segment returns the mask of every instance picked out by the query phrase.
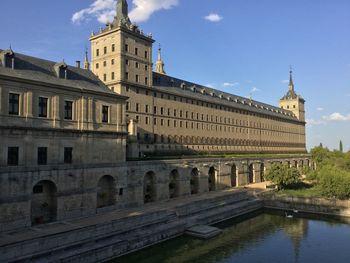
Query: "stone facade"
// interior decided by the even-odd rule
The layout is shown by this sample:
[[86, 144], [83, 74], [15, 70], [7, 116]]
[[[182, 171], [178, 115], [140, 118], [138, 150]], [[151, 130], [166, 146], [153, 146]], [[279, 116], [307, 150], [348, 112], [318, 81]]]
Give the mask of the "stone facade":
[[118, 1], [118, 5], [125, 8], [118, 8], [115, 20], [104, 29], [97, 33], [93, 33], [91, 37], [92, 71], [112, 90], [118, 93], [129, 97], [127, 108], [127, 118], [130, 126], [129, 130], [135, 132], [129, 138], [128, 157], [140, 157], [152, 155], [175, 155], [220, 152], [264, 152], [274, 153], [305, 152], [305, 124], [304, 101], [301, 97], [295, 97], [294, 84], [289, 94], [294, 96], [285, 96], [280, 102], [279, 108], [249, 99], [230, 94], [187, 81], [165, 75], [164, 65], [159, 49], [156, 72], [152, 72], [152, 45], [154, 41], [151, 36], [147, 36], [136, 26], [130, 23], [127, 12], [127, 1]]

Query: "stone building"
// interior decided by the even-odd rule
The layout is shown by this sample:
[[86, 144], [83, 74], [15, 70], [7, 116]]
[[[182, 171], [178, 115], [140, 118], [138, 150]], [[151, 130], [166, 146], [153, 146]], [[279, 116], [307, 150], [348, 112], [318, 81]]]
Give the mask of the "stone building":
[[158, 49], [158, 59], [156, 63], [156, 72], [152, 72], [152, 45], [154, 41], [151, 35], [146, 35], [135, 25], [131, 23], [128, 17], [128, 8], [126, 0], [119, 0], [117, 4], [117, 13], [114, 21], [90, 37], [92, 58], [91, 69], [112, 91], [129, 97], [127, 105], [127, 116], [129, 128], [128, 157], [142, 157], [146, 155], [166, 154], [170, 155], [222, 152], [263, 152], [276, 153], [305, 152], [305, 133], [304, 100], [295, 94], [292, 78], [288, 93], [280, 102], [281, 107], [277, 107], [210, 88], [197, 84], [166, 75], [160, 51]]
[[89, 214], [97, 208], [114, 204], [116, 200], [109, 190], [114, 181], [123, 182], [119, 177], [122, 170], [117, 168], [118, 164], [125, 165], [125, 155], [127, 132], [125, 117], [126, 98], [111, 91], [90, 71], [76, 67], [72, 67], [63, 62], [57, 63], [16, 53], [11, 50], [0, 50], [0, 225], [7, 223], [22, 226]]

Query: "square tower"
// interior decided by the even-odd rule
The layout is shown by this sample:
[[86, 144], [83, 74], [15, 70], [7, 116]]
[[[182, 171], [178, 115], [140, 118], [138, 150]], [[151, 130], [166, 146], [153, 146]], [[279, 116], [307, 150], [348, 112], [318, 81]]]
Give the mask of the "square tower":
[[152, 46], [154, 41], [150, 35], [146, 36], [137, 26], [131, 23], [128, 14], [128, 6], [126, 0], [117, 0], [116, 15], [113, 22], [107, 25], [96, 34], [93, 33], [90, 38], [91, 46], [91, 70], [112, 90], [120, 94], [125, 95], [126, 89], [128, 85], [137, 86], [148, 88], [152, 88]]
[[299, 121], [305, 122], [305, 109], [304, 104], [305, 106], [305, 100], [299, 95], [297, 95], [294, 89], [294, 85], [292, 75], [292, 71], [290, 71], [290, 75], [289, 86], [288, 92], [280, 99], [279, 104], [280, 108], [288, 110], [292, 112], [297, 117]]

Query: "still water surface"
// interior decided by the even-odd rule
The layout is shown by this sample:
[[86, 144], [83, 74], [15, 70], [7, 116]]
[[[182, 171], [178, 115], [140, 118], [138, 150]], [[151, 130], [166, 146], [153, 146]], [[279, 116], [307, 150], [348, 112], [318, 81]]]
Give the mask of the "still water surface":
[[222, 234], [210, 240], [202, 240], [186, 236], [181, 237], [153, 246], [132, 254], [110, 261], [114, 263], [153, 263], [157, 262], [172, 263], [192, 262], [197, 263], [226, 263], [230, 262], [239, 263], [262, 262], [304, 263], [315, 262], [350, 263], [350, 225], [335, 219], [322, 219], [299, 214], [291, 218], [286, 218], [283, 213], [270, 212], [266, 213], [253, 214], [247, 217], [228, 221], [215, 225], [224, 230]]

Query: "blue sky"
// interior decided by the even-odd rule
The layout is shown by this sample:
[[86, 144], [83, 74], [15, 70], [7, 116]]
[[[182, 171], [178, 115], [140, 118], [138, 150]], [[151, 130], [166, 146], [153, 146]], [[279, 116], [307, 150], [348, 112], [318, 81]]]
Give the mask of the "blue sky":
[[[252, 90], [254, 99], [276, 105], [280, 97], [286, 92], [289, 66], [293, 66], [296, 91], [306, 99], [307, 133], [307, 146], [311, 147], [320, 143], [331, 148], [337, 148], [341, 138], [345, 149], [350, 149], [350, 33], [350, 0], [169, 0], [128, 0], [132, 18], [147, 33], [152, 33], [155, 41], [154, 52], [161, 42], [167, 74], [247, 97]], [[113, 16], [113, 0], [62, 0], [58, 1], [36, 0], [1, 0], [2, 24], [0, 38], [0, 48], [5, 49], [11, 45], [14, 51], [57, 61], [64, 59], [68, 63], [74, 65], [74, 60], [83, 60], [85, 47], [91, 48], [88, 39], [92, 31], [97, 31], [109, 17]]]

